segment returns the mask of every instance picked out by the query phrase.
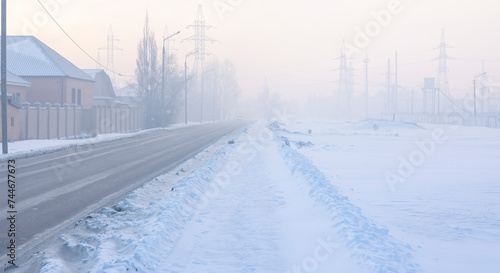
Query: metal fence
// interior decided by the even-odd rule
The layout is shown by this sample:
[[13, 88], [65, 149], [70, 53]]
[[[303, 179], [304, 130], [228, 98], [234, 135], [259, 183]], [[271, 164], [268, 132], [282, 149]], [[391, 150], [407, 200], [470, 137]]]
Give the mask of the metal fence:
[[481, 114], [475, 116], [471, 114], [466, 114], [457, 112], [455, 113], [448, 113], [440, 115], [412, 114], [384, 114], [383, 119], [391, 120], [401, 122], [426, 123], [441, 124], [445, 124], [467, 126], [476, 126], [494, 128], [500, 128], [500, 114], [498, 113]]

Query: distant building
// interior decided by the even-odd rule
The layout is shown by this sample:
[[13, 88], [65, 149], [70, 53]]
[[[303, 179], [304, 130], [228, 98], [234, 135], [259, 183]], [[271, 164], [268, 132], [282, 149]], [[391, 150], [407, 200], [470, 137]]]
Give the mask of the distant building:
[[488, 111], [492, 113], [497, 113], [500, 119], [500, 87], [498, 86], [492, 86], [491, 88], [490, 86], [491, 92], [488, 97]]
[[[8, 71], [7, 72], [7, 126], [8, 140], [19, 140], [19, 110], [22, 106], [21, 107], [21, 102], [26, 96], [26, 89], [30, 87], [31, 83]], [[1, 121], [1, 109], [1, 102], [0, 105], [0, 119]], [[0, 141], [1, 139], [1, 133], [0, 135]], [[1, 101], [1, 95], [0, 98]]]
[[140, 106], [142, 102], [142, 98], [138, 94], [138, 88], [137, 84], [130, 84], [128, 85], [115, 91], [116, 97], [116, 101], [120, 102], [127, 105], [131, 107], [136, 107]]
[[94, 105], [111, 106], [114, 102], [116, 98], [112, 82], [108, 74], [102, 69], [83, 69], [84, 72], [91, 77], [94, 81]]
[[27, 101], [31, 104], [37, 101], [43, 104], [47, 102], [53, 104], [57, 103], [70, 105], [75, 104], [87, 108], [92, 107], [94, 100], [94, 82], [93, 78], [39, 40], [33, 36], [7, 36], [7, 48], [8, 70], [17, 75], [30, 82], [31, 86], [26, 91], [26, 96], [20, 98], [20, 101]]

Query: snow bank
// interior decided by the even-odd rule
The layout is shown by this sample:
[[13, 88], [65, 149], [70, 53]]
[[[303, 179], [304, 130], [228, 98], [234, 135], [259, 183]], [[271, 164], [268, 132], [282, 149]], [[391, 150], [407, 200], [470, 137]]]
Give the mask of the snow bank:
[[380, 227], [373, 221], [363, 215], [360, 209], [351, 203], [346, 197], [341, 195], [338, 190], [310, 160], [287, 145], [282, 145], [281, 153], [284, 160], [293, 174], [302, 178], [309, 184], [310, 188], [309, 195], [317, 201], [326, 206], [331, 215], [331, 220], [339, 235], [344, 238], [346, 247], [352, 251], [352, 255], [358, 259], [360, 264], [367, 267], [374, 272], [416, 272], [421, 266], [412, 262], [412, 249], [410, 245], [404, 245], [389, 235], [388, 229]]

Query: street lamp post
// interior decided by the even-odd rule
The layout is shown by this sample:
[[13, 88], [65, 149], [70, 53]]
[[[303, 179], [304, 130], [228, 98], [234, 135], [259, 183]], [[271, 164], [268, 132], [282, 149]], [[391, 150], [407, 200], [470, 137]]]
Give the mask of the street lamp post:
[[473, 81], [474, 87], [474, 95], [473, 93], [474, 99], [474, 117], [476, 117], [476, 78], [485, 74], [487, 73], [485, 72], [479, 74], [475, 76], [474, 77]]
[[161, 93], [162, 97], [161, 102], [161, 110], [160, 121], [162, 128], [164, 125], [164, 113], [165, 115], [164, 106], [164, 97], [165, 81], [164, 77], [165, 59], [165, 41], [176, 35], [180, 33], [180, 31], [177, 31], [177, 32], [165, 38], [163, 38], [162, 47], [162, 88]]
[[198, 52], [197, 49], [196, 51], [186, 54], [185, 59], [185, 66], [184, 64], [185, 70], [185, 76], [184, 74], [185, 86], [184, 84], [185, 90], [184, 94], [185, 96], [185, 123], [187, 126], [188, 118], [188, 106], [187, 93], [188, 89], [187, 84], [187, 57], [188, 57]]
[[215, 106], [216, 98], [216, 87], [217, 79], [219, 78], [215, 79], [214, 84], [213, 97], [212, 114], [212, 118], [213, 122], [215, 122], [215, 118], [216, 104]]
[[6, 0], [2, 0], [1, 3], [1, 58], [1, 95], [2, 100], [1, 103], [1, 108], [2, 137], [2, 153], [7, 155], [8, 151], [7, 116], [7, 67], [6, 55], [7, 23], [6, 17], [7, 11]]

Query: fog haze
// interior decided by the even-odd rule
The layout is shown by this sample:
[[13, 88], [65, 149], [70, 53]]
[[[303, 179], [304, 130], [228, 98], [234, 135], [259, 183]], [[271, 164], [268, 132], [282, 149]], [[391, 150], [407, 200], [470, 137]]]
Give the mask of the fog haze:
[[[193, 51], [194, 43], [182, 40], [195, 34], [193, 30], [185, 28], [195, 20], [198, 5], [202, 5], [207, 25], [214, 26], [206, 34], [218, 42], [206, 44], [207, 51], [214, 54], [207, 57], [207, 62], [214, 59], [231, 61], [236, 67], [242, 99], [258, 98], [267, 77], [270, 93], [278, 92], [283, 100], [295, 99], [302, 102], [311, 96], [332, 96], [338, 88], [340, 50], [344, 40], [350, 55], [353, 69], [354, 97], [364, 94], [365, 77], [363, 60], [367, 51], [370, 62], [368, 66], [369, 80], [369, 95], [373, 96], [383, 91], [388, 58], [394, 64], [394, 54], [398, 52], [398, 80], [400, 86], [409, 90], [421, 88], [424, 77], [436, 77], [438, 62], [432, 60], [438, 56], [442, 29], [449, 47], [447, 54], [454, 59], [448, 59], [449, 86], [452, 94], [458, 98], [472, 91], [473, 76], [482, 72], [483, 64], [491, 79], [498, 81], [500, 70], [500, 26], [499, 5], [494, 1], [429, 1], [392, 0], [374, 1], [363, 0], [349, 1], [232, 1], [226, 0], [204, 1], [95, 1], [46, 0], [42, 1], [60, 24], [88, 53], [97, 58], [99, 48], [105, 47], [109, 26], [113, 28], [116, 41], [115, 46], [121, 49], [114, 54], [115, 70], [124, 76], [119, 78], [118, 87], [133, 81], [137, 55], [137, 47], [147, 13], [158, 44], [161, 45], [161, 37], [181, 30], [169, 45], [181, 66], [186, 53]], [[96, 63], [80, 51], [46, 15], [37, 1], [10, 1], [8, 5], [8, 35], [34, 35], [48, 45], [81, 68], [96, 68]], [[106, 63], [106, 51], [100, 51], [100, 61]]]

